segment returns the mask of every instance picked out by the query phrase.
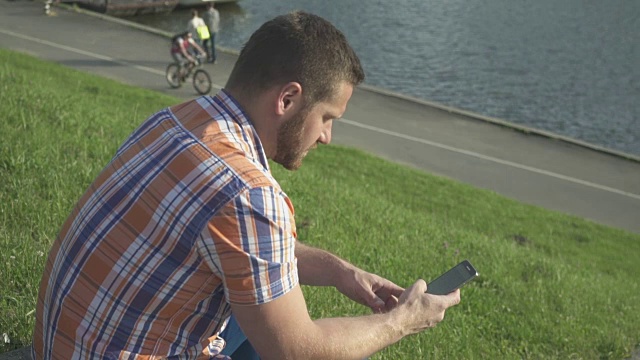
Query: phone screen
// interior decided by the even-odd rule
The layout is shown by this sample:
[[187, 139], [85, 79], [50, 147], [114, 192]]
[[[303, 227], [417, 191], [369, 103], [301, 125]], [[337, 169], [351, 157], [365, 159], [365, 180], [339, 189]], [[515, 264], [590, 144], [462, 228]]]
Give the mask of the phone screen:
[[428, 284], [427, 289], [427, 293], [438, 295], [445, 295], [456, 290], [478, 275], [478, 273], [469, 261], [465, 260], [457, 265]]

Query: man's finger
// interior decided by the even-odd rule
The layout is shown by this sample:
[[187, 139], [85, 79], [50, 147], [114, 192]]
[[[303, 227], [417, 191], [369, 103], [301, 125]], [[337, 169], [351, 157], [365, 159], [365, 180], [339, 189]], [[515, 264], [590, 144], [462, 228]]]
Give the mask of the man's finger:
[[391, 290], [391, 295], [396, 297], [396, 298], [400, 297], [405, 290], [405, 289], [401, 287], [394, 284], [395, 285]]
[[381, 299], [385, 300], [391, 296], [399, 297], [404, 291], [404, 289], [397, 285], [391, 282], [387, 282], [389, 283], [384, 283], [379, 289], [375, 290], [375, 292]]
[[371, 292], [367, 294], [366, 301], [369, 307], [370, 307], [377, 310], [381, 309], [385, 307], [385, 301], [372, 292]]
[[447, 308], [456, 305], [460, 302], [460, 290], [458, 289], [448, 294], [443, 296], [445, 299], [445, 303], [447, 307]]
[[392, 295], [392, 296], [389, 297], [385, 303], [385, 310], [388, 311], [392, 310], [393, 309], [398, 305], [399, 301], [397, 297]]
[[427, 288], [427, 286], [426, 282], [422, 279], [418, 279], [408, 290], [412, 292], [415, 291], [419, 291], [423, 293], [426, 292]]

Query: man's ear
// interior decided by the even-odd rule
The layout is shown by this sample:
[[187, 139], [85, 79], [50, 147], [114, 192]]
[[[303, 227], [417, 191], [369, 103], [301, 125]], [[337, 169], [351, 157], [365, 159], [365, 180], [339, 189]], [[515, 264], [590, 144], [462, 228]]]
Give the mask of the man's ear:
[[277, 113], [279, 115], [284, 115], [288, 113], [295, 112], [303, 106], [302, 93], [302, 89], [301, 85], [297, 82], [289, 82], [281, 87], [279, 94], [278, 100]]

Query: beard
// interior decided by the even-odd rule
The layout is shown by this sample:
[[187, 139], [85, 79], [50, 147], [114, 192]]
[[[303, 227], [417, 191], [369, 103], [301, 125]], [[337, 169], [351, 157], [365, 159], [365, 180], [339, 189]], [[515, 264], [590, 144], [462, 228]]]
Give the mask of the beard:
[[277, 151], [273, 160], [289, 170], [296, 170], [302, 165], [302, 161], [309, 149], [303, 149], [303, 137], [305, 126], [305, 120], [309, 112], [305, 109], [302, 109], [290, 119], [286, 122], [282, 124], [278, 130], [277, 147]]

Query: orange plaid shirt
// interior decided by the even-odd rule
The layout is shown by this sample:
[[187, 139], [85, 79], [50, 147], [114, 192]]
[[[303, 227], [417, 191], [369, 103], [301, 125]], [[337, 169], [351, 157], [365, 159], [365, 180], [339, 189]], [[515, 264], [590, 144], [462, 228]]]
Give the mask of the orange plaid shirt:
[[219, 352], [224, 343], [218, 336], [230, 314], [229, 303], [248, 305], [266, 303], [290, 291], [299, 282], [294, 251], [296, 236], [293, 205], [270, 173], [269, 165], [255, 130], [236, 102], [223, 90], [214, 97], [205, 96], [163, 110], [150, 117], [131, 135], [81, 198], [64, 225], [49, 254], [39, 292], [32, 352], [34, 359], [160, 359], [195, 359], [220, 358]]

